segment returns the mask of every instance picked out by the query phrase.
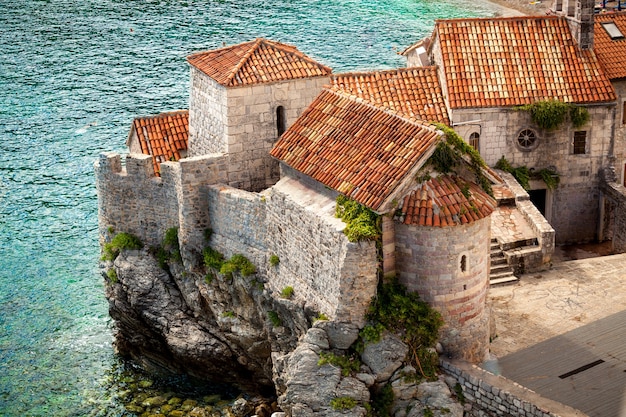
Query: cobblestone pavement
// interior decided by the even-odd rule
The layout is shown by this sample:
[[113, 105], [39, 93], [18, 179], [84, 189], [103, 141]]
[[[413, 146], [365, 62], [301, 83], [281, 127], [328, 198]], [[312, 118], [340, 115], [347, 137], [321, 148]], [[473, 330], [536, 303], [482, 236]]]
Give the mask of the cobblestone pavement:
[[605, 318], [615, 313], [626, 310], [626, 254], [615, 255], [559, 262], [549, 271], [523, 275], [518, 283], [513, 285], [490, 287], [489, 298], [496, 325], [496, 336], [491, 345], [491, 353], [498, 357], [502, 357], [572, 330], [599, 319]]

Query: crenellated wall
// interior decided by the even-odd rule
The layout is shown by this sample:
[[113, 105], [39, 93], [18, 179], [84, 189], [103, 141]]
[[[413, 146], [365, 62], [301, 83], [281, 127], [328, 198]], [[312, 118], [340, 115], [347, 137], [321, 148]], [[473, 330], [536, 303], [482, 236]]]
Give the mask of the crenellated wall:
[[[101, 242], [109, 237], [109, 225], [117, 232], [135, 233], [147, 246], [159, 246], [168, 227], [178, 227], [178, 235], [185, 268], [195, 271], [202, 267], [202, 251], [207, 244], [204, 230], [212, 229], [210, 246], [228, 258], [237, 253], [243, 254], [256, 266], [259, 279], [276, 298], [285, 287], [290, 286], [294, 289], [293, 301], [325, 314], [331, 319], [363, 325], [367, 306], [376, 292], [378, 260], [374, 242], [350, 243], [342, 232], [346, 224], [334, 217], [334, 195], [324, 188], [311, 188], [292, 178], [286, 178], [261, 194], [236, 189], [225, 185], [226, 158], [219, 154], [185, 159], [178, 162], [168, 162], [161, 165], [161, 178], [155, 177], [150, 156], [128, 155], [125, 169], [118, 154], [104, 153], [95, 164], [99, 202], [99, 218]], [[273, 267], [269, 261], [271, 255], [277, 255], [281, 262]]]
[[171, 175], [164, 175], [160, 178], [155, 175], [151, 156], [140, 154], [131, 154], [127, 156], [123, 168], [120, 155], [116, 153], [109, 152], [101, 154], [99, 158], [95, 163], [96, 183], [98, 196], [99, 234], [102, 243], [110, 236], [109, 229], [115, 232], [127, 232], [137, 235], [146, 245], [155, 245], [160, 243], [167, 228], [178, 227], [178, 205], [176, 189]]

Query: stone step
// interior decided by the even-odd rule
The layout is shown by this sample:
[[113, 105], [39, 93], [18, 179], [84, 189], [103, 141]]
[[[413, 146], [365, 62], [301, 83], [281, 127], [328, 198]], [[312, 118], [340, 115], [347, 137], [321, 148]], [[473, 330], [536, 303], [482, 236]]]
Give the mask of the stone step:
[[495, 274], [501, 273], [503, 272], [512, 273], [512, 269], [511, 268], [508, 264], [504, 263], [504, 264], [491, 265], [490, 274], [491, 277]]
[[520, 279], [513, 275], [508, 276], [494, 279], [490, 279], [490, 285], [502, 285], [515, 283], [519, 281], [519, 280]]
[[492, 266], [497, 265], [501, 265], [503, 264], [508, 265], [507, 259], [503, 256], [505, 255], [500, 255], [496, 257], [491, 257], [490, 261]]
[[512, 271], [510, 270], [506, 271], [504, 271], [490, 274], [490, 282], [503, 278], [509, 277], [510, 276], [514, 276]]

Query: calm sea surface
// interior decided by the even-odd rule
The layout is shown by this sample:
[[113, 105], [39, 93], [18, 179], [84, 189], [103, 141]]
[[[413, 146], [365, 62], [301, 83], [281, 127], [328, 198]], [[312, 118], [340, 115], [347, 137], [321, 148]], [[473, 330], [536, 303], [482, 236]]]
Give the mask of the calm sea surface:
[[133, 117], [188, 107], [188, 69], [185, 57], [193, 52], [263, 37], [294, 44], [302, 51], [333, 68], [335, 72], [402, 66], [404, 60], [395, 53], [431, 32], [435, 18], [493, 15], [493, 9], [479, 1], [459, 0], [280, 0], [151, 1], [147, 0], [0, 0], [0, 416], [129, 416], [119, 398], [121, 387], [115, 382], [127, 367], [112, 354], [112, 336], [102, 281], [98, 273], [97, 206], [92, 163], [101, 151], [122, 150]]

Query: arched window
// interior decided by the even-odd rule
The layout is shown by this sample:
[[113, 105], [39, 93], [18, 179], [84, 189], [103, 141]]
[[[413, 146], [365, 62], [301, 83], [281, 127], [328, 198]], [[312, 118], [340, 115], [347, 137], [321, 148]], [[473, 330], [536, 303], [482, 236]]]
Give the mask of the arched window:
[[286, 120], [285, 111], [283, 106], [278, 106], [276, 109], [276, 116], [277, 132], [277, 136], [279, 137], [285, 132], [286, 128]]
[[473, 147], [476, 151], [479, 151], [479, 145], [480, 133], [476, 132], [474, 132], [470, 134], [469, 139], [469, 145]]
[[460, 264], [460, 268], [461, 272], [466, 272], [467, 268], [467, 259], [466, 255], [462, 255], [461, 257]]

